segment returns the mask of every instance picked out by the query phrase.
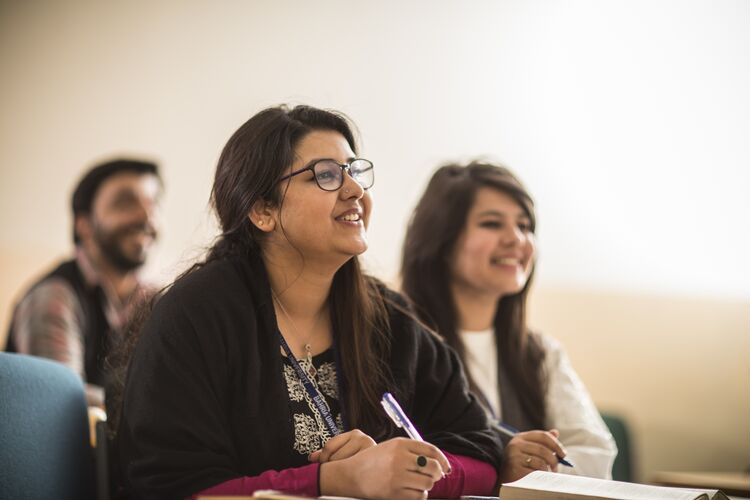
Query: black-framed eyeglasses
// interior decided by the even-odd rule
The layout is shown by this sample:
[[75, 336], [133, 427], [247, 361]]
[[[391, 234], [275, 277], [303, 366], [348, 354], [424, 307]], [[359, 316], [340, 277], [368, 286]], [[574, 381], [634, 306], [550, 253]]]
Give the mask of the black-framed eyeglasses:
[[316, 182], [319, 188], [326, 191], [336, 191], [343, 185], [344, 177], [344, 170], [346, 170], [351, 177], [366, 190], [372, 187], [374, 183], [374, 167], [372, 162], [365, 159], [358, 158], [350, 160], [348, 163], [340, 164], [332, 159], [319, 159], [312, 162], [306, 166], [282, 177], [277, 181], [280, 182], [307, 171], [312, 171]]

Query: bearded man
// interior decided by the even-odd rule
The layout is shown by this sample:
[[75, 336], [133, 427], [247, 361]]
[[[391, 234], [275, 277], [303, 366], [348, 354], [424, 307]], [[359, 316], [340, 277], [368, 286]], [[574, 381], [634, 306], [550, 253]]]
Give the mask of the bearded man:
[[139, 280], [137, 272], [143, 265], [157, 236], [157, 222], [162, 185], [156, 164], [129, 159], [118, 159], [94, 167], [85, 174], [76, 187], [72, 197], [74, 258], [62, 263], [34, 284], [17, 305], [11, 321], [7, 350], [51, 359], [66, 365], [79, 374], [85, 383], [89, 405], [104, 407], [104, 387], [107, 382], [105, 358], [118, 341], [132, 309], [149, 294]]

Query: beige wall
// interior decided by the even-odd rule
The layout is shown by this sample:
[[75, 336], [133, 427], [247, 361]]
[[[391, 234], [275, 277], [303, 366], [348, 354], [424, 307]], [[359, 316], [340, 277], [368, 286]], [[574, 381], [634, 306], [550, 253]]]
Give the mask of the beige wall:
[[655, 470], [745, 470], [750, 464], [750, 429], [747, 425], [750, 413], [750, 301], [727, 301], [556, 289], [534, 291], [531, 304], [531, 326], [556, 337], [564, 343], [574, 365], [600, 408], [623, 416], [632, 428], [637, 471], [640, 479], [647, 480]]
[[195, 0], [100, 2], [92, 0], [41, 0], [32, 2], [0, 2], [0, 337], [4, 337], [12, 301], [24, 284], [70, 250], [68, 199], [82, 168], [103, 157], [130, 152], [159, 159], [165, 179], [164, 230], [146, 275], [159, 283], [169, 279], [211, 240], [216, 228], [206, 208], [214, 164], [226, 139], [244, 120], [263, 106], [284, 102], [302, 102], [344, 110], [358, 123], [363, 139], [362, 154], [376, 162], [375, 206], [370, 232], [369, 269], [386, 280], [396, 276], [401, 239], [409, 213], [432, 170], [439, 162], [483, 156], [507, 162], [524, 180], [537, 201], [540, 256], [532, 324], [563, 341], [599, 405], [627, 414], [633, 425], [643, 478], [656, 469], [742, 469], [750, 464], [748, 365], [748, 303], [750, 299], [750, 168], [750, 30], [750, 3], [744, 1], [628, 0], [383, 1], [377, 2], [263, 0], [206, 2]]

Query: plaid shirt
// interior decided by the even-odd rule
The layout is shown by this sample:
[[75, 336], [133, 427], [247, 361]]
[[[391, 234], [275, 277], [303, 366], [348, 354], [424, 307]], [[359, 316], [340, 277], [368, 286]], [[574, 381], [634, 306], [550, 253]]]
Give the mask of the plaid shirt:
[[[20, 353], [48, 358], [60, 362], [79, 374], [85, 382], [86, 376], [84, 368], [85, 346], [82, 326], [85, 322], [84, 311], [71, 285], [64, 279], [57, 277], [50, 277], [36, 284], [23, 298], [16, 308], [12, 319], [15, 348]], [[117, 332], [124, 326], [130, 311], [137, 302], [145, 297], [147, 288], [139, 284], [137, 288], [126, 303], [121, 302], [103, 277], [96, 270], [82, 248], [77, 248], [75, 259], [88, 287], [101, 287], [106, 298], [104, 312], [112, 331]]]

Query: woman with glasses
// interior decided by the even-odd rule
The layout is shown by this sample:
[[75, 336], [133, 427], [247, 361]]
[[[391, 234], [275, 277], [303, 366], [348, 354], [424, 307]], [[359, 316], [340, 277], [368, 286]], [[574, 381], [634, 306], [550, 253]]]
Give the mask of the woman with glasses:
[[[439, 333], [458, 353], [467, 369], [470, 386], [494, 419], [503, 422], [506, 433], [516, 435], [506, 444], [500, 480], [504, 482], [519, 479], [534, 470], [550, 470], [610, 479], [616, 451], [614, 442], [583, 384], [572, 368], [560, 344], [550, 337], [530, 332], [526, 325], [526, 301], [536, 258], [535, 217], [532, 199], [517, 178], [507, 169], [490, 164], [475, 162], [466, 166], [446, 165], [436, 171], [416, 207], [406, 234], [402, 259], [403, 290], [412, 301], [420, 318]], [[558, 461], [562, 458], [573, 468]]]
[[[223, 231], [203, 262], [187, 271], [159, 298], [143, 327], [128, 370], [117, 440], [119, 466], [130, 493], [139, 498], [182, 498], [199, 494], [250, 494], [263, 488], [313, 496], [322, 494], [375, 498], [426, 498], [428, 494], [444, 497], [494, 493], [502, 444], [478, 402], [469, 396], [456, 354], [411, 318], [401, 297], [361, 271], [358, 255], [367, 250], [367, 227], [372, 206], [373, 162], [359, 157], [349, 122], [339, 114], [306, 106], [269, 108], [249, 119], [229, 140], [219, 159], [211, 198]], [[426, 440], [406, 439], [385, 414], [380, 399], [390, 391]]]

